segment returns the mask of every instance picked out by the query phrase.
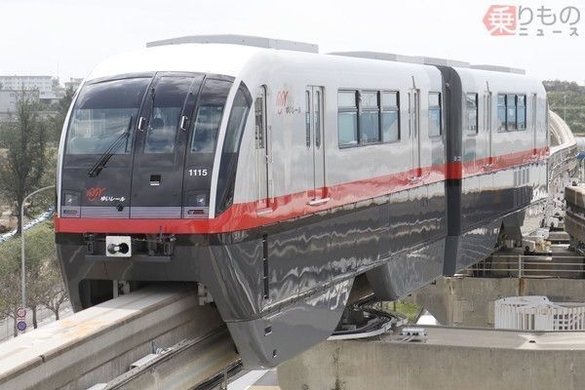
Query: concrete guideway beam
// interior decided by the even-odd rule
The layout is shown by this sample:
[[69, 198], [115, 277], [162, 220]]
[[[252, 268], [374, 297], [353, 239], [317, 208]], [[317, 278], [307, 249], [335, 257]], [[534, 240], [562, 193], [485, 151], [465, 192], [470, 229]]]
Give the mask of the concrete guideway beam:
[[171, 346], [186, 338], [196, 338], [224, 324], [216, 309], [209, 306], [199, 307], [196, 291], [192, 286], [180, 286], [154, 285], [79, 312], [68, 318], [50, 324], [4, 343], [0, 344], [0, 389], [38, 390], [51, 389], [86, 389], [97, 383], [105, 383], [127, 371], [131, 364], [151, 352], [151, 341], [162, 347]]
[[196, 340], [185, 340], [172, 347], [173, 350], [161, 355], [150, 363], [143, 366], [134, 368], [109, 382], [104, 390], [122, 389], [127, 390], [156, 390], [160, 389], [173, 390], [193, 389], [220, 375], [229, 367], [239, 363], [239, 357], [235, 351], [233, 342], [226, 327], [222, 327]]
[[585, 382], [585, 371], [580, 368], [585, 366], [585, 332], [530, 332], [485, 330], [458, 328], [425, 327], [428, 333], [427, 342], [397, 342], [388, 338], [375, 341], [327, 341], [288, 361], [278, 367], [278, 381], [281, 389], [307, 389], [384, 390], [396, 388], [405, 390], [424, 389], [444, 390], [461, 389], [487, 390], [500, 389], [532, 390], [537, 389], [562, 389], [573, 390], [582, 389]]

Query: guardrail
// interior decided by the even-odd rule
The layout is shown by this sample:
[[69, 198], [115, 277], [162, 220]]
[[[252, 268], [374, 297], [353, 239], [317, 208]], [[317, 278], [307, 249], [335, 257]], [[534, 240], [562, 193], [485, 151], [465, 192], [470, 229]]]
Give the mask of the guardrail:
[[481, 262], [466, 269], [465, 273], [469, 276], [482, 277], [506, 277], [529, 278], [548, 278], [553, 277], [558, 278], [585, 279], [585, 258], [581, 256], [564, 254], [560, 255], [554, 253], [543, 255], [507, 254], [497, 254]]
[[[39, 223], [44, 221], [50, 218], [54, 215], [55, 211], [54, 206], [49, 206], [49, 208], [38, 217], [28, 222], [23, 226], [23, 230], [28, 230], [33, 227]], [[0, 243], [1, 243], [15, 236], [17, 232], [17, 228], [10, 231], [2, 234], [0, 234]]]
[[495, 329], [502, 329], [530, 330], [549, 331], [581, 331], [585, 330], [585, 305], [582, 303], [558, 303], [550, 302], [547, 297], [541, 296], [522, 296], [503, 298], [495, 301]]

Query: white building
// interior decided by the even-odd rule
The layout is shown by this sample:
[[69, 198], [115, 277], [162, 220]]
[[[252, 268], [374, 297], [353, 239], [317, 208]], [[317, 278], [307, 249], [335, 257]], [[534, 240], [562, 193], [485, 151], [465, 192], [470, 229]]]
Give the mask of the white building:
[[[10, 115], [15, 113], [17, 108], [17, 103], [22, 96], [22, 91], [6, 90], [1, 89], [0, 92], [0, 121], [9, 117]], [[39, 100], [39, 92], [36, 90], [29, 90], [25, 92], [28, 96], [28, 98], [35, 100]]]
[[58, 80], [50, 76], [0, 76], [0, 120], [6, 119], [15, 112], [18, 101], [24, 91], [29, 97], [35, 100], [47, 103], [53, 103], [58, 101], [62, 95], [62, 87], [59, 85]]
[[54, 78], [50, 76], [0, 76], [0, 83], [1, 87], [0, 90], [10, 90], [14, 91], [31, 90], [39, 90], [39, 98], [42, 100], [48, 100], [59, 99], [54, 87]]

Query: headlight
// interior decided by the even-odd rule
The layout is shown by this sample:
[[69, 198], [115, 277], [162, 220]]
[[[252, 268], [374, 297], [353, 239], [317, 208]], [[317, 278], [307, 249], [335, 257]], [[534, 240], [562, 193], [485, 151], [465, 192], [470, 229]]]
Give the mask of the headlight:
[[195, 197], [195, 206], [198, 207], [206, 207], [208, 206], [207, 195], [205, 194], [196, 194]]
[[63, 206], [80, 206], [80, 197], [79, 193], [69, 192], [64, 192], [64, 197]]
[[61, 217], [66, 218], [80, 218], [80, 203], [81, 195], [79, 192], [64, 190], [63, 193], [61, 203]]
[[183, 208], [183, 218], [199, 218], [206, 217], [209, 212], [209, 197], [207, 193], [199, 192], [200, 193], [195, 192], [187, 195], [187, 201]]

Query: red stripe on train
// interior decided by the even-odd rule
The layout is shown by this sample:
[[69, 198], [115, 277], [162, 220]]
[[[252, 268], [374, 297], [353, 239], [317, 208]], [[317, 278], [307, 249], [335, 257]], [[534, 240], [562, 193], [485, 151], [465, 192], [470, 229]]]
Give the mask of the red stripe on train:
[[385, 176], [327, 187], [319, 191], [329, 200], [321, 202], [312, 202], [314, 194], [313, 190], [292, 194], [270, 199], [267, 206], [265, 201], [236, 204], [214, 219], [121, 219], [55, 218], [55, 231], [59, 233], [80, 233], [157, 234], [161, 232], [168, 234], [202, 234], [225, 233], [255, 228], [309, 215], [322, 211], [374, 198], [425, 185], [441, 182], [446, 178], [453, 179], [487, 173], [498, 170], [540, 161], [548, 154], [548, 147], [537, 151], [533, 150], [463, 163], [455, 162], [449, 164], [422, 168]]

